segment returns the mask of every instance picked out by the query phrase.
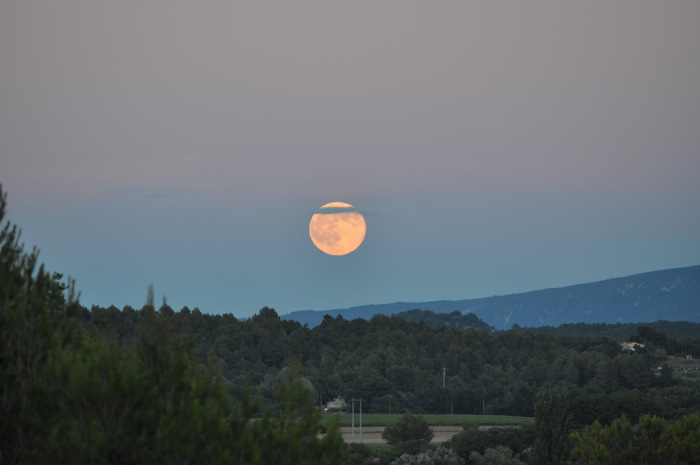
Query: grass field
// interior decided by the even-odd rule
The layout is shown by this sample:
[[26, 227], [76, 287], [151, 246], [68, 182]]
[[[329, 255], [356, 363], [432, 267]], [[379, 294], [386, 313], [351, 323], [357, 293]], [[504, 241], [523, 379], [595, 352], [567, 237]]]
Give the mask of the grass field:
[[695, 358], [691, 359], [688, 359], [684, 357], [676, 357], [672, 356], [657, 365], [661, 365], [664, 363], [673, 370], [673, 377], [684, 379], [691, 381], [700, 382], [700, 359]]
[[[506, 426], [508, 425], [517, 426], [534, 424], [534, 417], [528, 417], [509, 416], [493, 415], [453, 415], [431, 414], [423, 414], [422, 416], [430, 426], [461, 426], [465, 425], [488, 426]], [[362, 415], [362, 425], [367, 427], [376, 426], [385, 426], [396, 422], [402, 414], [365, 414]], [[352, 414], [328, 415], [328, 420], [334, 416], [339, 416], [339, 426], [351, 426], [352, 422]], [[359, 413], [355, 412], [355, 426], [359, 426]]]

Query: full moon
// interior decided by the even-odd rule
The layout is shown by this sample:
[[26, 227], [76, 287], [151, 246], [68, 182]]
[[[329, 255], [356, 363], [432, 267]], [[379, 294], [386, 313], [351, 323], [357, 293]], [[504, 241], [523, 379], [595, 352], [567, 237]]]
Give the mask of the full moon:
[[[313, 215], [309, 224], [309, 234], [316, 247], [327, 254], [337, 256], [349, 254], [358, 248], [364, 240], [366, 232], [366, 224], [363, 216], [350, 204], [342, 202], [332, 202], [322, 206], [320, 211]], [[327, 212], [322, 210], [327, 208]]]

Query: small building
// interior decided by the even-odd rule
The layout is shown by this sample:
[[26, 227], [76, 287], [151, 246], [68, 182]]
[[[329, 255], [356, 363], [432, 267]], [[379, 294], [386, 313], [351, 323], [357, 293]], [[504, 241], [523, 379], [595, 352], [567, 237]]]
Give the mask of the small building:
[[347, 407], [347, 403], [346, 402], [343, 398], [339, 396], [339, 397], [333, 399], [327, 402], [325, 408], [326, 410], [337, 409], [343, 409]]
[[621, 345], [623, 351], [634, 352], [638, 349], [642, 349], [646, 346], [643, 344], [636, 342], [623, 342], [619, 344]]

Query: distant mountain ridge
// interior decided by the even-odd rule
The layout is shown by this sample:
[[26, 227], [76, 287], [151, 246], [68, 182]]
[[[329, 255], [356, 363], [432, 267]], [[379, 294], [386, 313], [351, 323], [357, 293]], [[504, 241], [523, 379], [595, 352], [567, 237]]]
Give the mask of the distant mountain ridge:
[[459, 312], [463, 314], [472, 313], [497, 329], [508, 329], [515, 324], [524, 327], [557, 326], [568, 323], [625, 323], [650, 322], [659, 320], [700, 322], [700, 265], [688, 267], [649, 272], [595, 282], [508, 295], [462, 300], [446, 300], [426, 302], [400, 302], [358, 306], [345, 309], [295, 311], [281, 317], [305, 323], [312, 327], [320, 324], [325, 315], [335, 316], [342, 315], [345, 319], [370, 318], [376, 314], [391, 315], [413, 309], [430, 310], [437, 313]]

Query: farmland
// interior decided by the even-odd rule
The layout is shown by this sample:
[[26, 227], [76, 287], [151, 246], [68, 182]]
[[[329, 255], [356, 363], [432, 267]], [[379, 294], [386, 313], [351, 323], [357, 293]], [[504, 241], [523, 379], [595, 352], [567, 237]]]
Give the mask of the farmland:
[[[454, 415], [426, 414], [422, 416], [430, 426], [454, 426], [461, 427], [465, 425], [488, 426], [518, 426], [534, 424], [534, 417], [529, 417], [498, 415], [468, 415], [464, 414]], [[401, 414], [362, 414], [362, 425], [368, 427], [382, 427], [394, 423], [400, 418]], [[344, 427], [352, 425], [352, 414], [339, 414], [339, 426]], [[360, 423], [360, 419], [359, 412], [355, 411], [355, 426], [358, 427]]]
[[[422, 416], [430, 426], [434, 434], [433, 443], [442, 443], [461, 431], [463, 426], [471, 425], [481, 427], [521, 426], [534, 424], [534, 418], [528, 417], [493, 415], [449, 415], [427, 414]], [[362, 430], [360, 430], [360, 423], [359, 412], [355, 412], [354, 433], [353, 432], [351, 414], [342, 414], [326, 417], [329, 422], [331, 418], [338, 417], [339, 424], [344, 441], [348, 443], [359, 442], [369, 445], [380, 445], [386, 443], [382, 438], [382, 432], [387, 425], [394, 423], [400, 418], [401, 414], [362, 414]]]
[[694, 381], [700, 381], [700, 359], [695, 358], [677, 357], [671, 356], [663, 362], [673, 371], [673, 377], [682, 378]]

